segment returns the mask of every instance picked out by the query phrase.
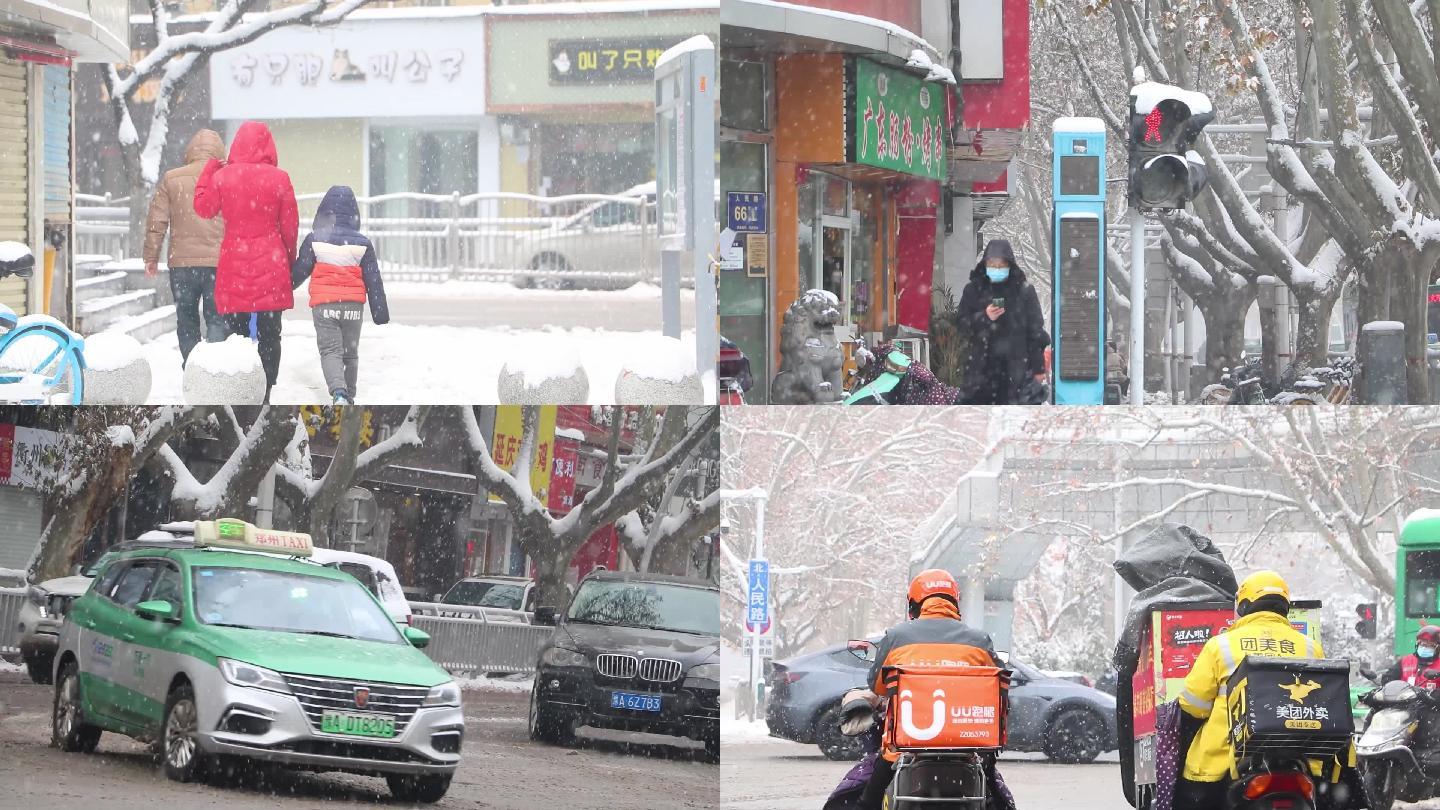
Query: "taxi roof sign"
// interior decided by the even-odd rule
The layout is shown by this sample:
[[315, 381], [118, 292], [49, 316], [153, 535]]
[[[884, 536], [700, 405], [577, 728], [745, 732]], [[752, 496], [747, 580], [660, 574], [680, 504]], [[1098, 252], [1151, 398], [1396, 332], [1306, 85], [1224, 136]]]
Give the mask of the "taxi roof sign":
[[284, 554], [291, 556], [310, 557], [314, 548], [311, 537], [308, 533], [289, 532], [259, 528], [244, 521], [233, 519], [222, 519], [214, 521], [197, 521], [194, 525], [195, 546]]

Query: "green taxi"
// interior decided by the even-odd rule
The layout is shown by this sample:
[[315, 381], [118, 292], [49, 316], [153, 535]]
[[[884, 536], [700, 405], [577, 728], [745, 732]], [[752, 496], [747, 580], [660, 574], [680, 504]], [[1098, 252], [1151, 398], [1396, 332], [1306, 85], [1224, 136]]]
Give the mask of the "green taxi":
[[459, 761], [464, 728], [460, 690], [448, 674], [418, 650], [430, 639], [422, 630], [399, 627], [364, 585], [350, 575], [308, 560], [312, 547], [309, 535], [260, 529], [236, 519], [195, 523], [195, 548], [145, 548], [114, 555], [97, 574], [89, 590], [72, 604], [56, 653], [52, 742], [64, 751], [93, 752], [103, 731], [121, 734], [155, 745], [168, 778], [184, 782], [200, 778], [212, 764], [227, 758], [254, 759], [318, 771], [338, 771], [385, 777], [394, 796], [405, 801], [433, 802], [445, 795]]

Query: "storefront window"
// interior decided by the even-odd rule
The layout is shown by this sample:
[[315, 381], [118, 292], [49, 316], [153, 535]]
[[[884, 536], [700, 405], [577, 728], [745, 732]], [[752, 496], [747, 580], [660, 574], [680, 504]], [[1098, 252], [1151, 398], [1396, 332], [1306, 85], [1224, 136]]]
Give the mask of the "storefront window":
[[[472, 194], [478, 191], [478, 129], [425, 129], [409, 127], [371, 127], [369, 141], [369, 191], [371, 196], [401, 192], [412, 192], [445, 196], [455, 193]], [[411, 200], [388, 201], [368, 213], [372, 216], [399, 217], [440, 217], [449, 203]]]
[[817, 257], [817, 226], [820, 189], [826, 180], [826, 176], [812, 171], [799, 188], [797, 209], [798, 215], [798, 253], [799, 277], [803, 280], [809, 279], [808, 290], [820, 286], [814, 281], [818, 271], [819, 261]]
[[726, 59], [722, 61], [720, 89], [721, 97], [721, 126], [756, 132], [769, 131], [768, 115], [770, 88], [765, 64], [761, 62], [749, 62]]
[[849, 212], [849, 183], [839, 178], [827, 175], [824, 187], [824, 214], [828, 216], [847, 216]]

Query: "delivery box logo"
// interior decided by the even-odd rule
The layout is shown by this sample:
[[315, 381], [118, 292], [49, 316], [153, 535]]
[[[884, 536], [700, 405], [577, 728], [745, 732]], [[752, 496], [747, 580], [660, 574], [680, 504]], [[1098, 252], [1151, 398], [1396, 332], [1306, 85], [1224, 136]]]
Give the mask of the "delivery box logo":
[[914, 716], [913, 695], [909, 689], [900, 692], [900, 714], [899, 719], [903, 733], [917, 742], [927, 742], [937, 737], [943, 729], [946, 718], [945, 692], [941, 689], [936, 689], [933, 693], [934, 700], [931, 721], [927, 727], [921, 728], [915, 722]]
[[1280, 683], [1278, 687], [1287, 692], [1292, 701], [1303, 704], [1308, 696], [1313, 692], [1321, 688], [1321, 685], [1312, 679], [1304, 683], [1299, 682], [1299, 675], [1294, 675], [1295, 683], [1291, 684]]

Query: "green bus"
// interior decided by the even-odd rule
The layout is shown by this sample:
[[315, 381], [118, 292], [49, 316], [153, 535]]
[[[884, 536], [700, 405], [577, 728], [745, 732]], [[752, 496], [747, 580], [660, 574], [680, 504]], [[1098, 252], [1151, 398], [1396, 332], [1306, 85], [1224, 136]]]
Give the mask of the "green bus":
[[1395, 610], [1396, 614], [1393, 650], [1397, 658], [1414, 652], [1414, 639], [1419, 629], [1426, 624], [1440, 624], [1440, 510], [1420, 509], [1408, 516], [1402, 526], [1397, 544]]

